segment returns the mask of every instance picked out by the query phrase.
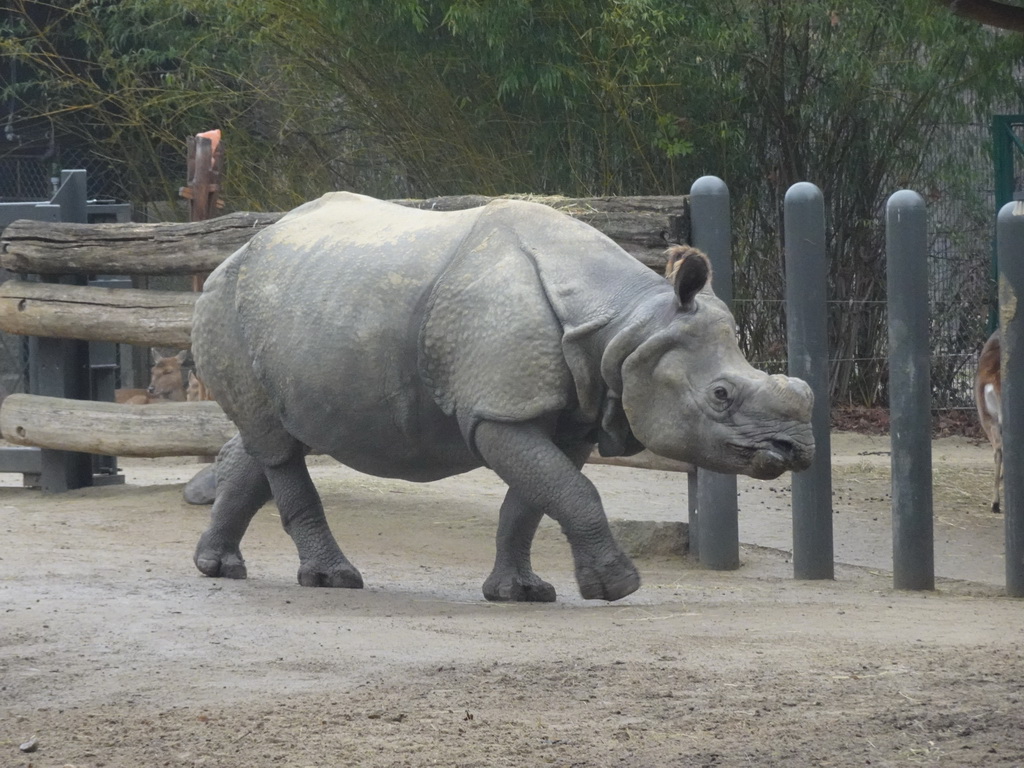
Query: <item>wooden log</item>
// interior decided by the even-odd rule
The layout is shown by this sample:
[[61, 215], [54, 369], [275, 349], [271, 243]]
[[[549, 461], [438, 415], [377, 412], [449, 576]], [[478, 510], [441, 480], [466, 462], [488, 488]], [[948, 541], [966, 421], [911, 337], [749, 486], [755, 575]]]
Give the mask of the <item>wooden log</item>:
[[[0, 267], [23, 274], [80, 274], [165, 275], [209, 272], [263, 228], [283, 217], [283, 213], [239, 212], [199, 222], [154, 224], [125, 223], [107, 224], [70, 224], [17, 220], [4, 229]], [[518, 196], [523, 199], [544, 203], [580, 219], [606, 234], [637, 259], [658, 272], [664, 268], [664, 251], [672, 242], [688, 240], [688, 198], [680, 196], [577, 198]], [[460, 196], [422, 200], [394, 200], [399, 204], [422, 209], [457, 210], [478, 206], [494, 199], [480, 196]]]
[[691, 464], [659, 456], [646, 450], [633, 456], [623, 457], [602, 457], [595, 450], [588, 459], [588, 463], [629, 467], [634, 468], [688, 473], [696, 471], [696, 467]]
[[283, 213], [239, 212], [199, 222], [147, 224], [135, 223], [79, 224], [17, 220], [4, 229], [0, 266], [11, 271], [26, 274], [75, 274], [172, 275], [211, 271], [228, 256], [247, 242], [258, 231], [281, 218]]
[[0, 285], [0, 331], [24, 335], [111, 342], [185, 349], [191, 346], [192, 315], [197, 294], [186, 292], [102, 288], [9, 280]]
[[[11, 444], [106, 455], [144, 457], [214, 455], [238, 431], [215, 401], [131, 405], [20, 394], [11, 394], [0, 404], [0, 435]], [[595, 451], [587, 463], [681, 472], [694, 471], [693, 465], [657, 456], [646, 451], [631, 457], [600, 457]]]
[[[656, 271], [663, 272], [665, 265], [664, 251], [674, 242], [689, 242], [688, 196], [644, 196], [585, 198], [570, 198], [557, 196], [513, 195], [503, 199], [521, 199], [545, 204], [581, 220], [605, 234], [642, 263]], [[416, 208], [445, 211], [460, 210], [483, 205], [496, 198], [473, 195], [463, 195], [416, 200], [402, 199], [394, 202]]]
[[0, 406], [0, 435], [12, 444], [117, 456], [152, 457], [215, 454], [237, 431], [216, 402], [208, 402], [126, 405], [12, 393]]

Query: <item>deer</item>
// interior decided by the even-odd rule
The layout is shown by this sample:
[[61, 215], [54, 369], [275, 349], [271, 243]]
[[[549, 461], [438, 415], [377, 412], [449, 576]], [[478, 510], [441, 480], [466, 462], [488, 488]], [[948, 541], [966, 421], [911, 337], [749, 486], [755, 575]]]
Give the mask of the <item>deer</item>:
[[147, 389], [115, 389], [115, 402], [122, 404], [147, 404], [163, 402], [180, 402], [186, 400], [185, 364], [189, 354], [186, 349], [175, 355], [164, 357], [153, 349], [152, 354], [153, 362], [150, 385]]
[[186, 391], [186, 400], [189, 402], [215, 400], [214, 396], [195, 372], [194, 370], [189, 370]]
[[1001, 346], [998, 328], [984, 344], [979, 356], [977, 373], [975, 380], [975, 401], [982, 428], [993, 448], [995, 470], [993, 496], [991, 507], [993, 513], [1000, 514], [1000, 489], [1003, 473], [1003, 457], [1001, 427]]

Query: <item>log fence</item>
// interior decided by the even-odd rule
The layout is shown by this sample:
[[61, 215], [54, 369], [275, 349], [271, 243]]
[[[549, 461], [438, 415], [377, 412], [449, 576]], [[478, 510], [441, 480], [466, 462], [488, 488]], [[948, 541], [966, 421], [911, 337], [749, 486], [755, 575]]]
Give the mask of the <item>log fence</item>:
[[[277, 221], [283, 213], [240, 212], [189, 223], [121, 223], [97, 224], [13, 221], [0, 236], [0, 266], [19, 275], [42, 275], [47, 282], [12, 280], [0, 285], [0, 330], [42, 339], [115, 342], [156, 347], [191, 348], [192, 311], [198, 294], [188, 291], [116, 289], [82, 285], [88, 275], [103, 274], [139, 276], [191, 275], [208, 273], [262, 229]], [[132, 406], [64, 397], [18, 394], [7, 397], [0, 409], [0, 433], [6, 441], [18, 446], [37, 446], [60, 451], [148, 457], [214, 454], [235, 430], [214, 402]], [[688, 197], [571, 198], [529, 197], [582, 220], [608, 235], [638, 260], [656, 271], [663, 271], [666, 247], [689, 239]], [[482, 205], [492, 198], [462, 196], [394, 202], [421, 209], [456, 210]], [[689, 465], [643, 454], [626, 460], [602, 460], [607, 463], [691, 472]], [[89, 484], [88, 478], [83, 475], [50, 488], [60, 490]]]
[[[85, 341], [131, 341], [156, 346], [190, 347], [192, 293], [116, 291], [83, 284], [89, 274], [194, 274], [212, 270], [256, 232], [277, 220], [281, 214], [240, 213], [188, 224], [140, 224], [75, 225], [14, 221], [0, 237], [0, 266], [16, 272], [49, 276], [48, 284], [8, 283], [0, 287], [0, 329], [78, 345]], [[0, 407], [0, 434], [12, 444], [45, 446], [57, 453], [68, 451], [151, 457], [213, 453], [235, 430], [214, 402], [135, 406], [31, 395], [10, 395]], [[691, 241], [688, 198], [536, 199], [588, 222], [653, 270], [662, 270], [666, 245]], [[797, 272], [787, 282], [787, 300], [793, 318], [824, 335], [825, 235], [820, 191], [810, 185], [796, 185], [787, 193], [786, 262]], [[797, 578], [833, 578], [830, 473], [830, 457], [826, 451], [799, 490], [794, 478], [794, 565]], [[734, 568], [734, 505], [712, 504], [690, 466], [643, 455], [615, 463], [690, 472], [691, 522], [697, 523], [698, 560], [709, 568]], [[896, 580], [896, 588], [929, 589], [935, 580], [930, 531], [930, 493], [920, 515], [909, 521], [910, 509], [894, 509], [894, 573], [914, 576]], [[1024, 596], [1024, 493], [1010, 472], [1006, 488], [1007, 590], [1014, 597]], [[1001, 308], [1014, 304], [1024, 273], [1010, 270], [1022, 242], [1012, 203], [999, 216], [1001, 283]], [[790, 361], [803, 360], [795, 372], [809, 379], [822, 403], [827, 403], [827, 370], [816, 369], [828, 359], [807, 329], [795, 328], [789, 338]], [[1013, 442], [1024, 430], [1024, 400], [1005, 390], [1005, 457], [1009, 463], [1024, 452], [1024, 441]], [[905, 244], [914, 216], [888, 216], [887, 242], [894, 256], [907, 259], [922, 249]], [[916, 460], [894, 443], [894, 497], [931, 490], [923, 478], [902, 479], [900, 462]], [[1018, 365], [1021, 333], [1007, 309], [1003, 317], [1006, 348], [1003, 371]], [[483, 204], [488, 198], [464, 197], [398, 202], [420, 208], [455, 210]], [[727, 248], [704, 242], [724, 218], [703, 215], [697, 205], [701, 229], [692, 235], [714, 258]], [[827, 408], [819, 407], [814, 414], [815, 436], [827, 435]], [[926, 390], [912, 398], [912, 410], [928, 415]], [[915, 531], [911, 547], [904, 547], [902, 527]], [[909, 369], [906, 359], [891, 359], [890, 370]], [[714, 187], [693, 194], [720, 196], [716, 178]], [[699, 497], [702, 511], [694, 517], [693, 497]], [[926, 317], [927, 303], [914, 311]], [[909, 291], [892, 292], [905, 301]]]

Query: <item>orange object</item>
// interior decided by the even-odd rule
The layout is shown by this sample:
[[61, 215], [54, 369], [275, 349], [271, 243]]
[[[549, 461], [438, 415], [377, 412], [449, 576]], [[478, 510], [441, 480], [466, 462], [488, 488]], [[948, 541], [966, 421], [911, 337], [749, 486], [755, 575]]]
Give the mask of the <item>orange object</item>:
[[206, 138], [211, 140], [211, 167], [213, 167], [215, 154], [219, 143], [221, 139], [221, 129], [214, 129], [209, 131], [203, 132], [196, 135], [197, 138]]

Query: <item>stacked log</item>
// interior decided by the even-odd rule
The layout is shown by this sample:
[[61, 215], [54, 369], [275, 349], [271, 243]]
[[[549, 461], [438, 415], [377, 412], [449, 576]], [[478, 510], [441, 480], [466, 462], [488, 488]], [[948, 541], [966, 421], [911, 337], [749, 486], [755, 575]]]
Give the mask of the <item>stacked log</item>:
[[190, 348], [192, 317], [197, 294], [184, 292], [118, 289], [9, 280], [0, 285], [0, 329], [15, 334], [56, 338], [71, 338], [90, 341], [104, 341], [154, 347]]
[[3, 232], [0, 266], [16, 273], [48, 275], [81, 274], [146, 275], [154, 276], [183, 275], [212, 270], [259, 231], [280, 219], [284, 213], [254, 213], [240, 212], [204, 221], [188, 223], [121, 223], [87, 224], [42, 222], [19, 220], [11, 223]]
[[12, 393], [7, 397], [0, 408], [0, 434], [11, 444], [117, 456], [150, 457], [215, 454], [238, 430], [214, 401], [137, 405], [130, 405]]
[[[145, 224], [135, 223], [86, 224], [15, 221], [4, 230], [0, 247], [0, 266], [16, 273], [43, 276], [44, 283], [10, 280], [0, 285], [0, 330], [15, 334], [186, 349], [191, 346], [192, 313], [197, 294], [190, 292], [99, 288], [44, 282], [60, 275], [188, 275], [212, 271], [256, 233], [280, 219], [283, 213], [240, 212], [198, 222]], [[11, 394], [0, 408], [0, 434], [13, 444], [118, 456], [214, 455], [236, 430], [215, 402], [132, 405]], [[688, 239], [688, 203], [686, 197], [651, 197], [573, 198], [521, 196], [566, 212], [603, 232], [641, 262], [659, 273], [664, 269], [666, 247]], [[419, 209], [459, 210], [482, 205], [493, 198], [462, 196], [394, 202]], [[645, 453], [633, 458], [602, 459], [595, 454], [592, 462], [691, 472], [691, 466]]]
[[[6, 398], [0, 410], [0, 434], [11, 444], [109, 455], [153, 458], [164, 456], [216, 455], [222, 446], [238, 432], [216, 402], [204, 401], [142, 405], [129, 405], [20, 394], [12, 394]], [[692, 465], [657, 456], [646, 451], [632, 457], [603, 458], [596, 453], [588, 460], [592, 463], [680, 472], [692, 472]]]
[[[147, 224], [133, 223], [90, 224], [46, 223], [23, 220], [15, 221], [4, 230], [0, 266], [11, 271], [26, 274], [56, 275], [69, 274], [184, 275], [210, 271], [259, 231], [280, 219], [284, 213], [239, 212], [200, 222]], [[574, 198], [521, 196], [566, 212], [604, 233], [648, 267], [661, 272], [665, 265], [664, 251], [670, 244], [688, 241], [688, 197], [640, 197]], [[396, 200], [400, 204], [421, 209], [458, 210], [481, 205], [492, 199], [473, 195], [422, 200]]]

